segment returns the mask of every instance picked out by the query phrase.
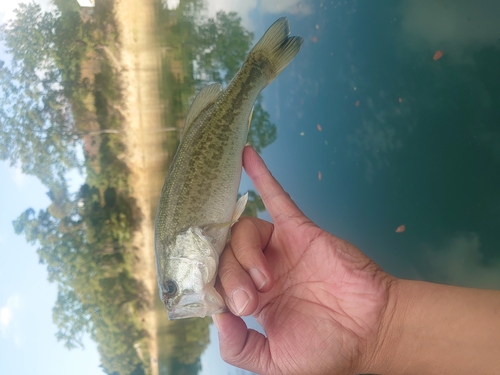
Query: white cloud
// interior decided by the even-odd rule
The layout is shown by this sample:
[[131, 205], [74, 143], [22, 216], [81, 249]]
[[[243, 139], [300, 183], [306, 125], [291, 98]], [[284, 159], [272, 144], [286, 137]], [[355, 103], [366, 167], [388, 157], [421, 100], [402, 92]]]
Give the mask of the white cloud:
[[242, 19], [243, 26], [252, 30], [255, 29], [250, 20], [250, 13], [255, 10], [265, 14], [273, 14], [286, 15], [286, 13], [307, 15], [311, 13], [310, 0], [276, 0], [272, 1], [264, 0], [247, 0], [243, 1], [227, 0], [208, 0], [207, 9], [209, 17], [214, 17], [217, 12], [221, 10], [228, 12], [232, 11], [237, 12]]
[[464, 234], [459, 234], [446, 241], [442, 246], [430, 247], [426, 247], [423, 252], [429, 269], [431, 278], [437, 281], [457, 285], [481, 288], [500, 289], [500, 263], [494, 264], [485, 264], [481, 250], [481, 243], [479, 237], [476, 233], [468, 233]]
[[[448, 57], [461, 62], [466, 61], [471, 49], [480, 49], [486, 44], [496, 43], [500, 30], [500, 25], [497, 20], [500, 13], [500, 2], [496, 0], [483, 0], [480, 7], [476, 2], [465, 0], [443, 0], [439, 1], [429, 0], [412, 0], [404, 2], [402, 10], [402, 27], [405, 35], [424, 41], [427, 48], [443, 50]], [[406, 45], [418, 48], [422, 44], [407, 42]]]
[[226, 12], [235, 11], [242, 19], [242, 23], [244, 27], [248, 28], [253, 29], [253, 26], [250, 20], [249, 15], [251, 11], [257, 7], [257, 0], [240, 1], [228, 0], [207, 0], [207, 7], [208, 17], [214, 17], [218, 11], [222, 10]]
[[[22, 170], [20, 165], [18, 164], [11, 166], [6, 162], [2, 163], [5, 169], [5, 174], [9, 180], [13, 182], [18, 189], [30, 188], [34, 184], [39, 184], [39, 179], [33, 176], [25, 174]], [[71, 170], [67, 175], [68, 180], [72, 188], [82, 181], [83, 181], [83, 177], [76, 171]]]
[[[7, 300], [6, 305], [0, 308], [0, 332], [2, 337], [6, 338], [10, 327], [12, 326], [12, 322], [15, 316], [16, 311], [19, 310], [20, 304], [20, 298], [18, 294], [10, 296]], [[15, 335], [16, 340], [14, 340], [19, 342], [18, 337], [19, 336]]]
[[[14, 11], [20, 3], [28, 3], [33, 0], [14, 0], [8, 1], [2, 0], [0, 3], [0, 24], [4, 23], [11, 19], [15, 17]], [[54, 8], [50, 0], [35, 0], [35, 4], [36, 3], [40, 4], [43, 10], [48, 10]]]
[[12, 179], [17, 187], [22, 189], [25, 185], [27, 180], [27, 175], [25, 175], [22, 171], [20, 166], [16, 164], [16, 166], [10, 168], [11, 175]]
[[163, 0], [163, 4], [169, 9], [176, 9], [178, 6], [180, 2], [180, 0]]
[[[9, 325], [11, 318], [12, 313], [10, 308], [8, 307], [4, 307], [0, 309], [0, 323], [4, 330]], [[4, 331], [2, 331], [2, 335], [4, 335]]]
[[260, 11], [264, 13], [276, 14], [287, 13], [307, 15], [312, 13], [312, 9], [308, 1], [296, 0], [281, 0], [277, 1], [260, 1]]

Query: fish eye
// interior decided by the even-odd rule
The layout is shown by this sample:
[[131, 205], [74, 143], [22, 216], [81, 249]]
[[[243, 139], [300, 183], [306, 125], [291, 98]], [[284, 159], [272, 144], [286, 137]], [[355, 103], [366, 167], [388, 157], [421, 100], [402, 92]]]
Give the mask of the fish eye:
[[176, 283], [172, 280], [167, 280], [164, 284], [164, 289], [163, 287], [164, 293], [163, 291], [164, 296], [168, 298], [173, 297], [177, 292], [177, 288], [178, 290]]

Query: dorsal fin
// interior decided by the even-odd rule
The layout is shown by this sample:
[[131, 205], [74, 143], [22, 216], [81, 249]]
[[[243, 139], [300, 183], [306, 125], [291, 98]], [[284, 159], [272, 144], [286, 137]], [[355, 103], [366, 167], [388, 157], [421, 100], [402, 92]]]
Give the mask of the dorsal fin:
[[214, 103], [217, 97], [222, 90], [222, 86], [219, 82], [205, 87], [198, 93], [193, 102], [187, 114], [183, 131], [183, 136], [195, 120], [201, 113], [205, 109]]

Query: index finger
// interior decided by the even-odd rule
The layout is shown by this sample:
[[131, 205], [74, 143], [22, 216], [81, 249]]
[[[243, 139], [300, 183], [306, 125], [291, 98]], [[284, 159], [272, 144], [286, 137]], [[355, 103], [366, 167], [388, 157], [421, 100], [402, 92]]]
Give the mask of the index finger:
[[303, 214], [290, 197], [284, 190], [277, 180], [274, 178], [262, 159], [251, 146], [246, 146], [243, 152], [243, 165], [247, 174], [251, 179], [254, 185], [258, 191], [274, 223], [278, 223], [283, 222], [292, 217], [304, 216]]

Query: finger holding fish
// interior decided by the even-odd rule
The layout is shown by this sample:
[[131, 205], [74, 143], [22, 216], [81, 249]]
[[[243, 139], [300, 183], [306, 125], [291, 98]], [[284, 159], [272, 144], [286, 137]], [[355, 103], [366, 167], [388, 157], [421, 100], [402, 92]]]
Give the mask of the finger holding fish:
[[253, 282], [249, 274], [242, 268], [240, 263], [236, 259], [229, 241], [221, 257], [221, 264], [224, 264], [224, 267], [219, 269], [219, 281], [216, 288], [223, 298], [229, 310], [235, 315], [240, 316], [244, 316], [252, 314], [257, 307], [258, 301], [258, 295]]
[[243, 217], [234, 227], [231, 238], [222, 254], [219, 271], [220, 284], [217, 288], [225, 300], [230, 310], [236, 315], [249, 315], [255, 312], [260, 300], [260, 293], [270, 292], [274, 284], [273, 274], [264, 253], [266, 247], [272, 234], [273, 227], [271, 223], [252, 217]]

